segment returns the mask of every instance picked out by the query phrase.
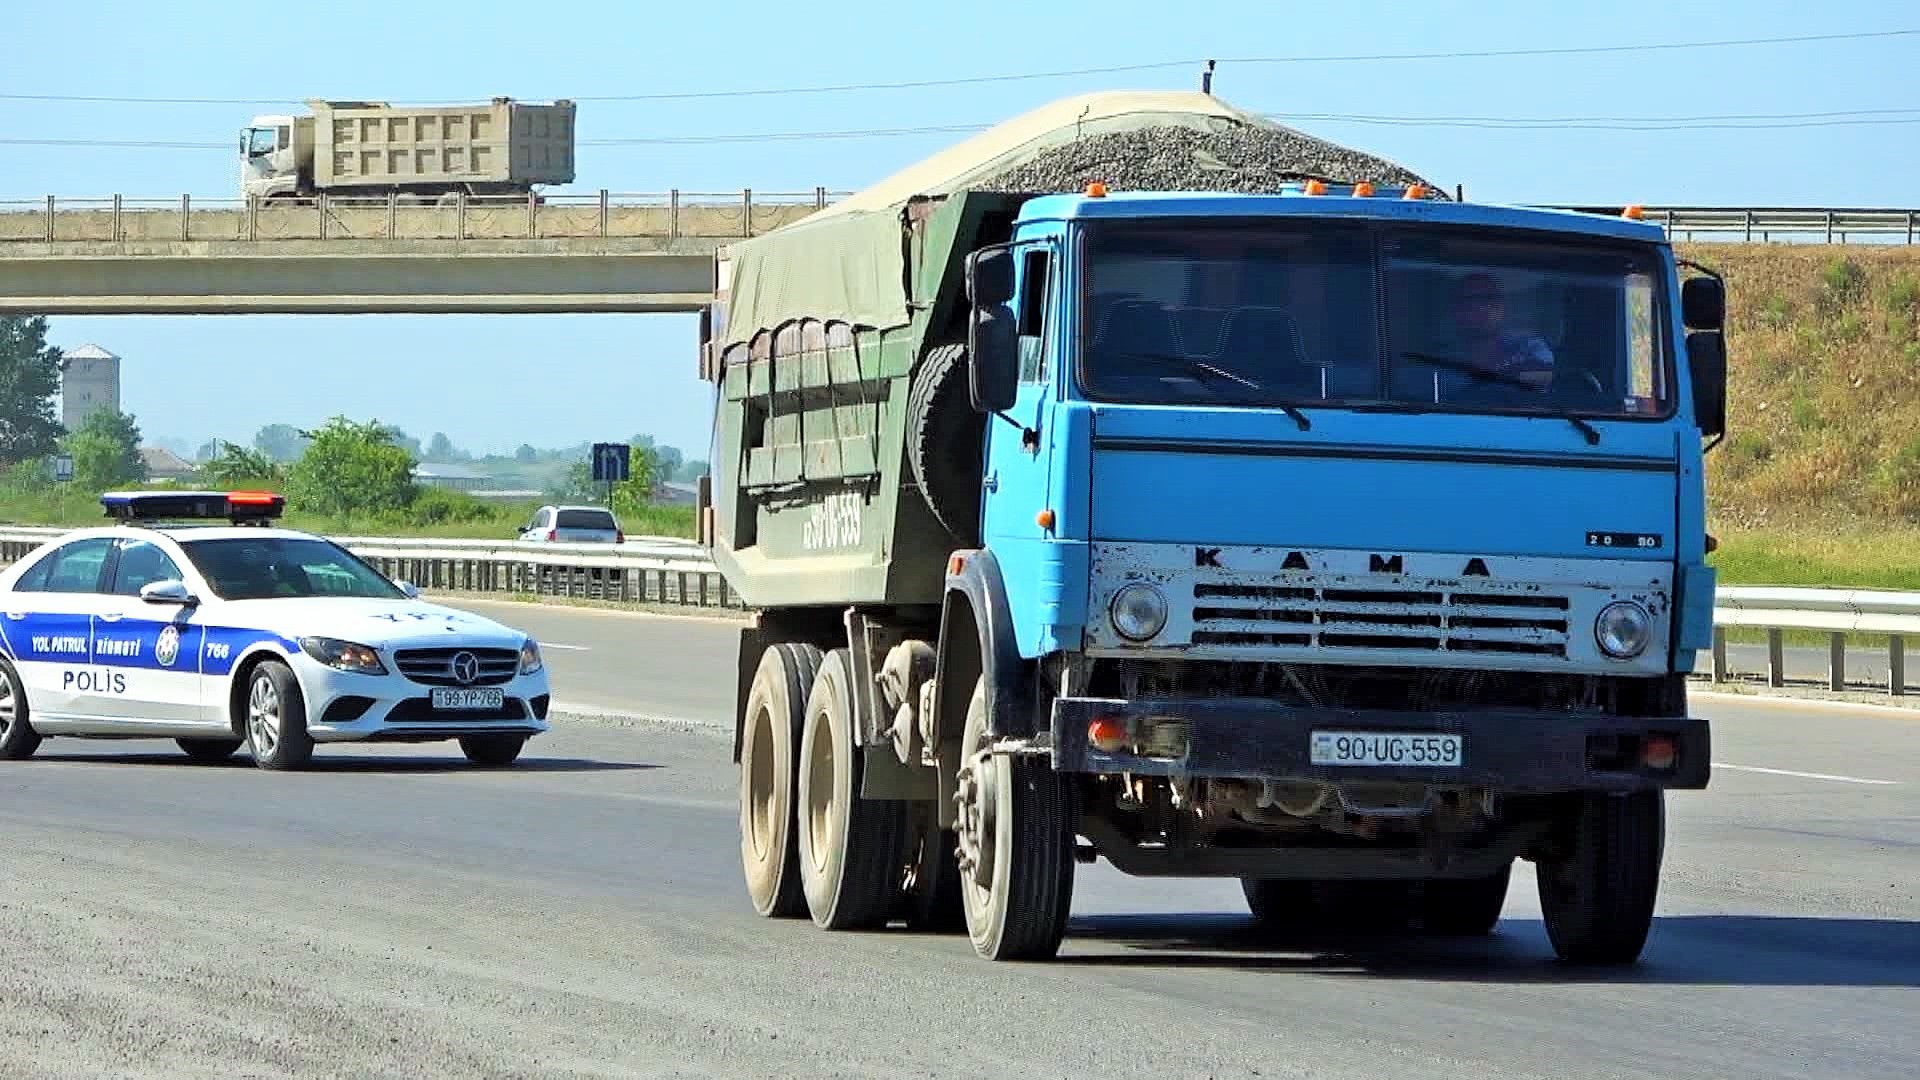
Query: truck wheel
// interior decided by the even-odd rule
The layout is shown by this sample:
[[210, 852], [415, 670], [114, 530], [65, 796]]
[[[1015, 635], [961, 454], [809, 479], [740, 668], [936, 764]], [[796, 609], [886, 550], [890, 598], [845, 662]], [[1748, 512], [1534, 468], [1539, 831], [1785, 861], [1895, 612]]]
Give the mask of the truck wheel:
[[939, 344], [928, 353], [912, 379], [907, 406], [907, 441], [913, 478], [934, 516], [961, 545], [971, 545], [978, 538], [984, 422], [971, 406], [967, 381], [967, 351], [963, 344]]
[[42, 743], [42, 736], [32, 727], [28, 701], [23, 682], [13, 664], [5, 658], [0, 658], [0, 760], [21, 760], [31, 757]]
[[1075, 868], [1073, 814], [1067, 784], [1042, 759], [986, 753], [992, 737], [988, 731], [985, 677], [976, 680], [964, 730], [962, 762], [957, 780], [959, 863], [965, 917], [976, 953], [992, 960], [1044, 959], [1055, 955], [1063, 938], [1070, 910]]
[[742, 863], [750, 898], [756, 911], [764, 917], [793, 918], [803, 913], [805, 902], [801, 887], [795, 832], [794, 793], [797, 755], [806, 698], [820, 665], [821, 651], [806, 644], [776, 644], [763, 652], [746, 700], [740, 759], [740, 822]]
[[917, 825], [914, 856], [906, 867], [909, 879], [903, 884], [902, 897], [908, 928], [918, 931], [944, 933], [961, 930], [966, 926], [957, 855], [957, 836], [954, 831], [940, 829], [932, 806], [928, 803], [924, 821]]
[[908, 806], [904, 801], [868, 799], [860, 797], [862, 763], [855, 737], [852, 698], [854, 682], [849, 651], [842, 647], [826, 653], [806, 705], [797, 789], [800, 880], [815, 925], [832, 930], [883, 927], [891, 916], [904, 854]]
[[1430, 880], [1422, 882], [1416, 911], [1427, 933], [1448, 936], [1480, 936], [1489, 933], [1498, 921], [1509, 887], [1511, 867], [1510, 862], [1494, 874], [1484, 878]]
[[1605, 965], [1631, 964], [1637, 960], [1649, 931], [1656, 899], [1664, 844], [1664, 793], [1654, 790], [1621, 794], [1591, 793], [1581, 796], [1569, 846], [1555, 858], [1538, 861], [1536, 876], [1548, 936], [1559, 958], [1570, 963]]

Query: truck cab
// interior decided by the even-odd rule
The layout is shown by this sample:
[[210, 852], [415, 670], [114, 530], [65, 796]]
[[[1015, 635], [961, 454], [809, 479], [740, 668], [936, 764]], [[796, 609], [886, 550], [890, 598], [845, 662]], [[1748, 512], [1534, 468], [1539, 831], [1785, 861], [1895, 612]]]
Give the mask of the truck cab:
[[1044, 764], [1053, 783], [1069, 777], [1077, 831], [1123, 872], [1238, 875], [1256, 916], [1284, 920], [1343, 882], [1376, 899], [1414, 882], [1439, 924], [1491, 925], [1515, 857], [1538, 861], [1549, 931], [1564, 955], [1613, 961], [1639, 952], [1655, 895], [1663, 789], [1706, 786], [1708, 724], [1686, 713], [1685, 675], [1710, 641], [1715, 577], [1706, 560], [1701, 435], [1720, 435], [1724, 405], [1721, 282], [1711, 275], [1683, 280], [1660, 228], [1633, 219], [1432, 202], [1314, 185], [1273, 196], [1085, 193], [1025, 203], [1010, 240], [969, 258], [971, 396], [987, 425], [980, 549], [956, 555], [955, 593], [1003, 596], [1013, 654], [1034, 666], [1033, 703], [999, 700], [961, 753]]

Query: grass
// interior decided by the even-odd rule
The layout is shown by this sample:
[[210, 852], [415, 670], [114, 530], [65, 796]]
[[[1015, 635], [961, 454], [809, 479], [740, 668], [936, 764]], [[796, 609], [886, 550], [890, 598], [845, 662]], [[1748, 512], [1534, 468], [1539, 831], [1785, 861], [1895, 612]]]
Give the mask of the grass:
[[[430, 490], [422, 493], [408, 510], [394, 513], [335, 516], [306, 513], [292, 507], [282, 521], [286, 527], [322, 534], [343, 535], [513, 540], [538, 503], [500, 503], [450, 491]], [[107, 521], [96, 494], [59, 488], [32, 492], [0, 492], [0, 521], [21, 525], [75, 527], [101, 524]], [[621, 524], [627, 536], [669, 536], [691, 538], [696, 534], [694, 508], [684, 506], [649, 506], [634, 514], [621, 514]]]

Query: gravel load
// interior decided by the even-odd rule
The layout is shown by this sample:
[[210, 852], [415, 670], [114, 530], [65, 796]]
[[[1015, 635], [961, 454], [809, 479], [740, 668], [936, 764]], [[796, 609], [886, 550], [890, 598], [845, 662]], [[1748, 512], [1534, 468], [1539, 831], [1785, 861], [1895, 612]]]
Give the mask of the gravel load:
[[1111, 190], [1181, 190], [1257, 194], [1277, 191], [1282, 185], [1315, 179], [1338, 184], [1369, 182], [1381, 186], [1426, 185], [1435, 198], [1448, 197], [1435, 184], [1392, 162], [1290, 130], [1248, 126], [1212, 133], [1176, 126], [1157, 126], [1091, 136], [1044, 151], [1035, 158], [969, 186], [991, 191], [1051, 193], [1083, 190], [1092, 181], [1103, 181]]

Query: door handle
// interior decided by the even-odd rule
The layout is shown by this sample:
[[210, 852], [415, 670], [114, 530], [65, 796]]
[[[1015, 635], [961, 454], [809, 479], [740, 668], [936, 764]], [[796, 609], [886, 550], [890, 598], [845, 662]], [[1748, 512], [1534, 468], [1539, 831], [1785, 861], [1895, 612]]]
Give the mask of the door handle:
[[989, 473], [983, 480], [983, 489], [990, 492], [996, 491], [998, 487], [997, 472], [995, 473]]

